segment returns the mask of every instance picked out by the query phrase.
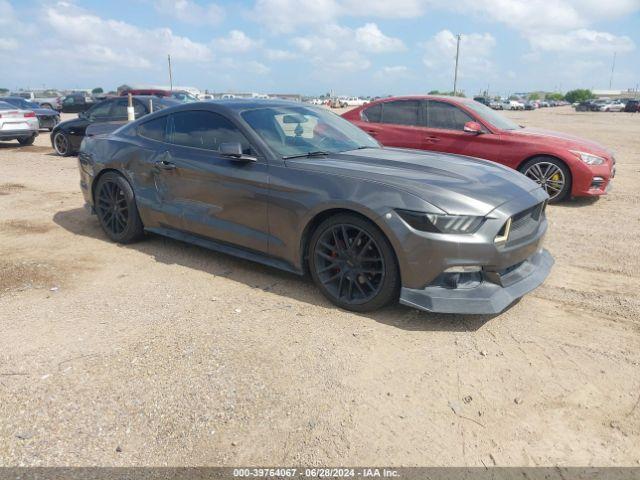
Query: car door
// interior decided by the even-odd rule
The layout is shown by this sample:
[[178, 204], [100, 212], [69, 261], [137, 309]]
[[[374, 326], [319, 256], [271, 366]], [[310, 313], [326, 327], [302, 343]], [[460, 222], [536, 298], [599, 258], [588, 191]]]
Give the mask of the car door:
[[[173, 113], [168, 118], [166, 142], [154, 159], [154, 164], [158, 193], [167, 222], [174, 228], [260, 252], [267, 252], [268, 234], [267, 209], [269, 187], [267, 162], [253, 147], [233, 122], [221, 114], [206, 110], [188, 110]], [[245, 161], [222, 155], [219, 149], [222, 143], [241, 143], [244, 154], [256, 156], [256, 161]]]
[[363, 122], [356, 122], [359, 127], [378, 140], [382, 145], [387, 146], [417, 149], [422, 148], [422, 138], [423, 134], [421, 124], [422, 120], [419, 100], [408, 99], [377, 103], [363, 110], [362, 116]]
[[482, 124], [481, 119], [475, 117], [453, 104], [448, 102], [430, 99], [422, 101], [422, 107], [426, 121], [426, 126], [422, 149], [464, 155], [499, 161], [502, 149], [500, 135], [492, 132], [487, 128], [483, 126], [481, 134], [464, 132], [464, 125], [468, 122], [476, 122]]

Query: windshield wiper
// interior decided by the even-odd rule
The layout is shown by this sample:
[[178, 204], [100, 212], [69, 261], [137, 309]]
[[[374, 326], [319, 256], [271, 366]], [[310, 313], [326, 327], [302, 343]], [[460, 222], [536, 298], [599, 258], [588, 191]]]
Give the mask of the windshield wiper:
[[281, 157], [286, 160], [287, 159], [302, 158], [306, 157], [325, 156], [330, 154], [330, 152], [324, 151], [311, 151], [306, 153], [291, 155]]

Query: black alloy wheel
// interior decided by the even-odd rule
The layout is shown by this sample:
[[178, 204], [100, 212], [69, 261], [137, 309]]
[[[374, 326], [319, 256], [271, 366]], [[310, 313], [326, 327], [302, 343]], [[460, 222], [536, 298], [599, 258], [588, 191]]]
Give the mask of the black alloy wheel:
[[337, 305], [346, 309], [358, 311], [368, 311], [382, 307], [396, 297], [399, 289], [399, 277], [397, 263], [391, 246], [386, 238], [375, 225], [355, 215], [344, 214], [329, 219], [320, 225], [313, 236], [311, 243], [310, 266], [312, 277], [324, 295]]
[[95, 195], [95, 207], [102, 229], [111, 240], [121, 243], [129, 243], [138, 239], [143, 233], [143, 226], [136, 205], [133, 191], [125, 178], [114, 172], [108, 172], [99, 179]]

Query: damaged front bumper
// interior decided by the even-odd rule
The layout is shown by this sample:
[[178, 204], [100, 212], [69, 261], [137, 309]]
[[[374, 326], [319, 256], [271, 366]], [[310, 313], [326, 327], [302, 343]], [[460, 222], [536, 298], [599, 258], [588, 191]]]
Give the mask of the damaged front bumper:
[[501, 271], [491, 271], [483, 270], [474, 274], [463, 274], [466, 278], [457, 278], [455, 283], [438, 281], [434, 282], [423, 289], [401, 288], [400, 303], [415, 308], [431, 312], [465, 314], [497, 314], [501, 312], [516, 300], [538, 287], [547, 277], [554, 263], [553, 258], [546, 249], [541, 249], [520, 263]]

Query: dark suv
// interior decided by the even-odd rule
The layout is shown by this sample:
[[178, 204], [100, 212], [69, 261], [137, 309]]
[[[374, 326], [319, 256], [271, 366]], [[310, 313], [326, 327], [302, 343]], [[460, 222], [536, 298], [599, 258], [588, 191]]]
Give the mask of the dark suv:
[[624, 111], [627, 112], [639, 112], [640, 110], [640, 100], [632, 99], [634, 100], [628, 100], [625, 107]]
[[[79, 150], [82, 140], [87, 133], [87, 129], [93, 125], [100, 124], [106, 127], [99, 129], [104, 132], [114, 130], [126, 122], [128, 117], [127, 113], [128, 97], [114, 97], [94, 104], [86, 111], [79, 114], [78, 118], [59, 123], [51, 133], [52, 146], [58, 155], [65, 156], [74, 154]], [[133, 96], [133, 102], [135, 118], [139, 118], [149, 113], [166, 107], [181, 104], [177, 100], [152, 96]]]

